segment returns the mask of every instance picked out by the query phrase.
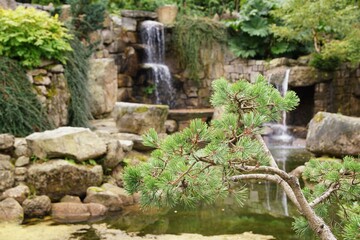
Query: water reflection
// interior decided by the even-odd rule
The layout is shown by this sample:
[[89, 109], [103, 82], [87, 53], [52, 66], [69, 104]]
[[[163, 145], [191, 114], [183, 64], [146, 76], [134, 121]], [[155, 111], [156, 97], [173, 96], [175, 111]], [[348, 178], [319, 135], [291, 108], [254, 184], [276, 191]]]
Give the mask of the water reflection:
[[[212, 206], [204, 206], [200, 205], [197, 209], [187, 209], [179, 207], [175, 209], [158, 211], [153, 210], [149, 211], [142, 211], [135, 207], [126, 210], [123, 214], [110, 217], [106, 221], [111, 227], [137, 233], [140, 235], [151, 234], [167, 234], [196, 233], [208, 236], [226, 234], [235, 234], [250, 231], [259, 234], [272, 235], [278, 239], [297, 239], [294, 233], [291, 229], [292, 217], [298, 214], [291, 202], [288, 203], [287, 197], [283, 191], [278, 185], [264, 181], [265, 182], [254, 182], [248, 183], [249, 197], [243, 208], [239, 206], [234, 199], [229, 198]], [[302, 164], [307, 161], [311, 155], [302, 148], [283, 148], [275, 147], [270, 149], [280, 168], [289, 171]]]

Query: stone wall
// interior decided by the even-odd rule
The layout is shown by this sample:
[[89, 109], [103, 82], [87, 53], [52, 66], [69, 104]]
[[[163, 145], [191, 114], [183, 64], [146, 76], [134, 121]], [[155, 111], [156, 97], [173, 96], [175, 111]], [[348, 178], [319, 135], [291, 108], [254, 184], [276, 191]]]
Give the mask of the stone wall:
[[49, 120], [53, 123], [55, 127], [63, 126], [68, 123], [68, 107], [70, 99], [70, 94], [67, 82], [64, 76], [64, 69], [62, 65], [47, 61], [43, 61], [42, 65], [36, 69], [27, 71], [27, 75], [29, 80], [33, 85], [33, 89], [42, 105], [46, 110]]

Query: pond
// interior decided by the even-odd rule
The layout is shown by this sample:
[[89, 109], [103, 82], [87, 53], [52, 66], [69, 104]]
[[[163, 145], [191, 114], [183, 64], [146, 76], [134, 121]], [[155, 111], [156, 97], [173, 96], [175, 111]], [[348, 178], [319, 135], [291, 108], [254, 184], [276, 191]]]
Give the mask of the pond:
[[[277, 185], [266, 182], [254, 182], [248, 184], [249, 192], [249, 198], [243, 207], [238, 206], [234, 199], [227, 199], [220, 203], [210, 206], [200, 206], [195, 209], [189, 209], [178, 207], [170, 210], [156, 211], [154, 210], [142, 211], [137, 207], [133, 207], [128, 209], [121, 214], [110, 216], [104, 221], [109, 228], [120, 229], [141, 236], [148, 234], [172, 234], [195, 233], [207, 236], [230, 234], [237, 234], [251, 231], [257, 234], [271, 235], [278, 239], [298, 239], [291, 227], [293, 219], [298, 213], [292, 204], [288, 202], [286, 196], [281, 189]], [[293, 147], [275, 147], [269, 148], [280, 166], [289, 171], [309, 160], [312, 155], [303, 148]]]

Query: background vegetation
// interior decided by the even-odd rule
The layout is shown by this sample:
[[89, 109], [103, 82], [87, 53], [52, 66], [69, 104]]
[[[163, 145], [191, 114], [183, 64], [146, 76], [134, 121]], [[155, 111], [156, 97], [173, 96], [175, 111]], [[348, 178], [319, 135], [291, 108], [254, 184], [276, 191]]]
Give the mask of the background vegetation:
[[21, 65], [31, 68], [40, 65], [42, 59], [55, 59], [65, 64], [65, 53], [72, 50], [68, 41], [72, 37], [68, 33], [68, 31], [56, 17], [52, 17], [47, 13], [42, 11], [38, 11], [32, 8], [25, 9], [24, 7], [19, 7], [15, 10], [8, 10], [0, 9], [0, 55], [19, 60]]
[[32, 85], [26, 76], [24, 68], [20, 65], [18, 61], [12, 60], [6, 57], [0, 57], [0, 133], [9, 133], [23, 137], [30, 134], [35, 131], [41, 131], [52, 128], [52, 125], [48, 119], [45, 111], [39, 102], [33, 90]]

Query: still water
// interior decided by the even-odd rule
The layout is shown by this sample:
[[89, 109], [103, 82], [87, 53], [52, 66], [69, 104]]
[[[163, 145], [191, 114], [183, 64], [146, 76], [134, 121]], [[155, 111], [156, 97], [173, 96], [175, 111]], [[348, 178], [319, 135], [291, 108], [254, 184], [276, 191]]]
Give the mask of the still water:
[[[271, 235], [278, 239], [298, 239], [291, 228], [293, 217], [297, 215], [296, 209], [292, 205], [287, 199], [281, 188], [274, 184], [266, 182], [254, 182], [248, 184], [249, 192], [249, 196], [247, 201], [243, 207], [239, 207], [233, 199], [229, 199], [211, 206], [200, 206], [195, 209], [187, 209], [179, 207], [170, 210], [156, 211], [142, 211], [135, 207], [126, 210], [122, 214], [108, 217], [105, 221], [109, 227], [124, 230], [130, 233], [136, 233], [137, 235], [156, 234], [169, 234], [196, 233], [207, 236], [230, 234], [237, 234], [251, 231], [257, 234]], [[278, 163], [279, 167], [289, 171], [309, 160], [312, 155], [302, 148], [286, 147], [274, 147], [270, 149]]]

